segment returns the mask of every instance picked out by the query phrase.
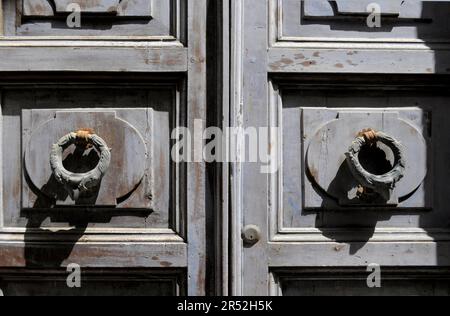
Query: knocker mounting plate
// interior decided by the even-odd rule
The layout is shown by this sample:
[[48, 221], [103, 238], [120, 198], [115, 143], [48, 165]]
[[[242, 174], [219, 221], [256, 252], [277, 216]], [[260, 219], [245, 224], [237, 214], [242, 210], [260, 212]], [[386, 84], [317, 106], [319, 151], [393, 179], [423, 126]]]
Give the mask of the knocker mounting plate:
[[[303, 130], [305, 169], [304, 180], [304, 209], [344, 208], [361, 207], [418, 209], [431, 207], [427, 193], [432, 189], [427, 181], [428, 167], [428, 157], [431, 146], [424, 134], [424, 112], [420, 109], [414, 108], [392, 109], [344, 109], [304, 108], [303, 113]], [[373, 144], [368, 144], [361, 136], [360, 132], [369, 128], [377, 132], [378, 140]]]
[[[143, 134], [134, 126], [119, 117], [115, 111], [69, 111], [41, 110], [35, 113], [24, 112], [24, 125], [36, 121], [36, 126], [30, 132], [24, 154], [24, 173], [26, 184], [23, 196], [24, 208], [37, 208], [42, 197], [49, 200], [56, 206], [106, 207], [146, 209], [152, 209], [152, 175], [150, 161], [152, 144], [144, 139], [151, 137]], [[79, 144], [80, 136], [75, 133], [82, 127], [90, 127], [96, 132], [85, 134], [86, 142], [84, 146]], [[145, 121], [149, 132], [151, 132], [151, 117], [146, 109], [139, 114]], [[42, 119], [48, 116], [50, 119]]]

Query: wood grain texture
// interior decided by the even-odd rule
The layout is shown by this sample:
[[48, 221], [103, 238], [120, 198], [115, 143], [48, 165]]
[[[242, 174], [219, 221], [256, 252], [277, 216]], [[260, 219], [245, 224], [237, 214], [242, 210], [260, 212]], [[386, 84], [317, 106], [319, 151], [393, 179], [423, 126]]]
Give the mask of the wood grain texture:
[[[235, 104], [242, 112], [242, 128], [267, 126], [268, 120], [268, 83], [266, 69], [260, 66], [267, 63], [267, 9], [267, 4], [257, 0], [246, 0], [242, 1], [236, 1], [243, 9], [241, 34], [243, 43], [242, 53], [242, 104]], [[243, 163], [242, 180], [242, 201], [241, 199], [243, 213], [240, 222], [240, 230], [247, 225], [256, 225], [263, 232], [261, 240], [251, 247], [244, 248], [242, 260], [243, 264], [240, 277], [244, 277], [241, 290], [243, 295], [266, 295], [268, 288], [267, 244], [268, 238], [267, 233], [268, 225], [267, 206], [268, 196], [267, 175], [260, 172], [262, 163]], [[242, 148], [241, 155], [245, 155], [247, 148]]]
[[[303, 20], [301, 0], [268, 0], [264, 1], [234, 1], [232, 13], [232, 88], [231, 123], [240, 127], [276, 126], [282, 128], [281, 169], [273, 175], [262, 175], [256, 163], [232, 164], [231, 190], [232, 228], [231, 289], [234, 294], [266, 295], [271, 293], [277, 278], [270, 271], [284, 269], [293, 271], [293, 278], [309, 267], [327, 267], [326, 277], [332, 281], [328, 286], [337, 288], [332, 271], [338, 267], [363, 267], [375, 263], [401, 270], [410, 267], [425, 266], [431, 268], [448, 266], [449, 239], [446, 185], [448, 150], [437, 151], [435, 146], [446, 148], [449, 141], [446, 124], [448, 96], [448, 81], [441, 81], [439, 74], [449, 74], [448, 14], [436, 8], [449, 5], [441, 2], [411, 1], [399, 9], [401, 17], [392, 16], [379, 30], [368, 30], [361, 16], [361, 1], [356, 9], [350, 7], [350, 1], [339, 1], [340, 16], [321, 19]], [[362, 117], [351, 119], [337, 129], [326, 125], [340, 117], [328, 112], [341, 107], [349, 111], [360, 111], [365, 116], [373, 107], [385, 111], [412, 108], [420, 110], [424, 114], [421, 119], [411, 112], [404, 119], [419, 122], [416, 132], [422, 133], [427, 141], [407, 140], [412, 133], [404, 129], [405, 143], [414, 162], [421, 162], [421, 169], [430, 172], [424, 183], [415, 193], [428, 207], [424, 209], [406, 206], [415, 200], [413, 195], [404, 200], [404, 212], [366, 207], [337, 209], [318, 202], [316, 211], [303, 208], [304, 190], [308, 185], [305, 137], [320, 130], [328, 131], [330, 140], [365, 123]], [[252, 246], [243, 246], [240, 236], [241, 228], [247, 225], [257, 225], [262, 233], [261, 241]], [[326, 166], [340, 162], [335, 148], [324, 147], [317, 169], [318, 175], [326, 174]], [[305, 121], [304, 108], [317, 111], [318, 116]], [[419, 18], [407, 25], [398, 24], [407, 16]], [[290, 293], [299, 293], [300, 283], [291, 283]], [[380, 129], [399, 128], [401, 124], [387, 123]], [[397, 7], [389, 7], [384, 16], [396, 14]], [[431, 277], [420, 286], [423, 291], [433, 282]], [[320, 187], [310, 187], [311, 193], [321, 196]], [[267, 147], [273, 151], [278, 150], [274, 142], [268, 142]], [[410, 173], [413, 177], [420, 174], [413, 166]], [[432, 23], [421, 23], [432, 17]], [[318, 7], [317, 18], [323, 8]], [[244, 150], [237, 144], [238, 152]], [[362, 25], [356, 25], [359, 18]]]
[[[90, 1], [48, 0], [22, 0], [16, 2], [16, 8], [8, 6], [6, 11], [8, 15], [13, 15], [8, 23], [12, 23], [10, 36], [32, 36], [36, 37], [47, 36], [89, 36], [93, 38], [100, 36], [125, 36], [134, 37], [138, 36], [158, 38], [160, 40], [168, 39], [172, 41], [181, 40], [186, 27], [178, 22], [184, 18], [185, 11], [181, 10], [182, 5], [180, 0], [155, 1], [143, 0], [112, 0]], [[74, 22], [73, 12], [77, 9], [79, 5], [80, 12], [79, 25], [74, 25], [66, 21]]]
[[346, 48], [342, 49], [338, 47], [334, 49], [322, 49], [319, 47], [316, 49], [301, 49], [300, 51], [293, 48], [272, 48], [269, 52], [269, 57], [268, 72], [275, 73], [329, 73], [350, 74], [354, 73], [387, 74], [450, 74], [450, 62], [448, 62], [450, 54], [450, 49], [444, 49], [437, 51], [426, 49], [408, 51], [406, 46], [403, 50], [391, 49], [373, 49], [373, 50]]
[[[187, 164], [187, 218], [188, 228], [187, 237], [189, 241], [188, 270], [188, 278], [190, 282], [188, 285], [188, 295], [197, 296], [203, 296], [206, 292], [205, 281], [207, 277], [206, 272], [206, 213], [206, 167], [204, 162], [195, 162]], [[196, 1], [188, 1], [187, 5], [188, 11], [188, 58], [189, 60], [187, 73], [189, 80], [187, 84], [187, 102], [188, 106], [187, 122], [187, 126], [193, 134], [194, 130], [194, 123], [199, 122], [205, 127], [207, 102], [206, 96], [206, 43], [204, 40], [206, 37], [206, 26], [207, 0], [200, 0]], [[194, 135], [193, 140], [193, 148], [202, 148], [203, 140]]]
[[[146, 129], [139, 129], [120, 117], [117, 112], [111, 109], [106, 112], [101, 109], [53, 111], [35, 109], [22, 111], [22, 118], [24, 123], [25, 163], [24, 168], [31, 186], [40, 190], [42, 194], [48, 194], [50, 198], [56, 198], [58, 205], [70, 205], [76, 203], [72, 198], [64, 201], [62, 196], [58, 198], [58, 186], [55, 182], [54, 193], [48, 184], [55, 172], [49, 168], [48, 159], [50, 150], [60, 137], [86, 126], [92, 128], [98, 137], [102, 137], [111, 150], [109, 167], [103, 176], [99, 185], [95, 205], [114, 206], [128, 202], [128, 208], [146, 208], [151, 209], [151, 201], [148, 197], [153, 195], [150, 191], [146, 194], [141, 192], [141, 197], [130, 203], [125, 197], [134, 195], [136, 190], [142, 183], [144, 187], [144, 177], [152, 178], [154, 172], [150, 165], [152, 148], [154, 140], [150, 138], [144, 138], [143, 132], [150, 128], [149, 134], [153, 135], [151, 128], [153, 121], [152, 109], [135, 108], [127, 110], [134, 113], [133, 122], [139, 122], [140, 126], [147, 124]], [[79, 169], [75, 174], [89, 172], [91, 168], [99, 157], [100, 152], [81, 152], [72, 147], [65, 151], [63, 158], [65, 167]], [[22, 204], [26, 208], [33, 208], [36, 199], [30, 191], [30, 196], [24, 195]], [[42, 192], [41, 188], [46, 188], [47, 193]]]
[[413, 0], [405, 2], [393, 0], [382, 0], [377, 2], [381, 11], [381, 24], [377, 27], [372, 28], [368, 26], [367, 19], [369, 15], [368, 10], [369, 1], [332, 1], [320, 0], [316, 1], [286, 0], [271, 0], [273, 4], [276, 21], [270, 27], [276, 29], [277, 40], [283, 42], [345, 42], [349, 43], [356, 42], [400, 43], [405, 42], [448, 42], [450, 31], [447, 21], [450, 4], [445, 1], [431, 1]]
[[358, 269], [352, 268], [313, 268], [311, 269], [293, 270], [289, 271], [285, 270], [275, 270], [272, 274], [271, 291], [271, 295], [280, 296], [405, 296], [447, 296], [450, 294], [448, 285], [449, 281], [448, 273], [448, 269], [442, 268], [428, 268], [414, 269], [410, 268], [396, 269], [383, 268], [383, 279], [381, 288], [368, 288], [367, 283], [367, 277], [369, 273], [363, 268]]
[[47, 242], [12, 242], [7, 244], [1, 244], [2, 254], [0, 258], [0, 266], [3, 268], [24, 268], [29, 267], [53, 269], [61, 267], [65, 267], [73, 262], [84, 268], [185, 268], [187, 265], [187, 248], [185, 243], [175, 243], [143, 244], [135, 243], [131, 246], [123, 243], [89, 243], [77, 242], [75, 245], [71, 242], [62, 242], [55, 244]]
[[[17, 199], [17, 186], [11, 185], [6, 191], [9, 198], [4, 204], [3, 215], [8, 219], [6, 225], [14, 227], [23, 227], [27, 225], [27, 215], [20, 216], [20, 212], [25, 209], [40, 210], [41, 214], [51, 215], [52, 211], [46, 210], [51, 205], [57, 206], [36, 193], [36, 189], [51, 189], [51, 174], [49, 156], [51, 145], [62, 135], [83, 125], [93, 126], [110, 144], [114, 152], [111, 172], [105, 176], [104, 181], [111, 184], [102, 186], [96, 201], [97, 205], [109, 206], [109, 210], [99, 210], [91, 225], [106, 227], [110, 225], [117, 228], [124, 227], [147, 228], [175, 228], [170, 221], [182, 207], [182, 202], [172, 199], [171, 193], [181, 179], [172, 178], [172, 169], [170, 161], [170, 130], [173, 122], [178, 120], [181, 114], [171, 108], [179, 108], [176, 99], [176, 93], [174, 84], [168, 84], [146, 89], [121, 88], [88, 86], [68, 89], [61, 86], [47, 87], [43, 89], [23, 88], [9, 90], [5, 96], [5, 120], [10, 128], [4, 131], [9, 143], [19, 142], [23, 144], [23, 152], [18, 151], [17, 145], [9, 153], [6, 159], [8, 165], [3, 174], [9, 183], [22, 183], [22, 198]], [[49, 220], [41, 223], [43, 227], [55, 226], [65, 227]], [[74, 205], [72, 201], [58, 201], [58, 207]], [[64, 219], [70, 218], [71, 210], [58, 214]], [[84, 157], [84, 163], [95, 162], [95, 154], [92, 158]], [[22, 164], [25, 178], [21, 181], [21, 172], [16, 172]], [[80, 214], [79, 221], [84, 221], [89, 214]], [[16, 207], [16, 202], [22, 200], [22, 207]], [[115, 190], [121, 197], [111, 195]], [[121, 214], [120, 209], [129, 211]], [[71, 162], [77, 164], [81, 161], [75, 160]], [[21, 165], [21, 157], [26, 157]], [[57, 124], [47, 125], [50, 121]], [[129, 146], [131, 150], [123, 150]], [[17, 137], [23, 137], [21, 142]]]
[[182, 48], [178, 49], [168, 48], [164, 49], [154, 48], [106, 48], [100, 47], [96, 48], [76, 47], [36, 47], [32, 48], [22, 47], [0, 47], [0, 71], [26, 72], [39, 71], [96, 72], [159, 72], [163, 73], [178, 72], [185, 72], [187, 69], [187, 50]]
[[[425, 129], [425, 112], [419, 108], [363, 108], [357, 108], [360, 104], [349, 101], [354, 107], [350, 109], [310, 108], [306, 107], [302, 108], [302, 134], [305, 166], [304, 183], [304, 207], [338, 209], [338, 205], [331, 206], [324, 202], [317, 190], [318, 185], [324, 193], [332, 195], [342, 205], [351, 205], [361, 203], [355, 194], [357, 186], [364, 183], [353, 176], [346, 160], [346, 153], [360, 131], [367, 128], [372, 128], [378, 131], [390, 134], [401, 140], [402, 152], [406, 162], [407, 169], [402, 179], [398, 182], [389, 202], [394, 204], [397, 209], [403, 208], [398, 198], [407, 203], [406, 209], [415, 208], [430, 208], [426, 201], [426, 189], [420, 189], [428, 172], [427, 152], [430, 139], [422, 134]], [[381, 151], [378, 163], [385, 164], [382, 174], [389, 173], [396, 163], [391, 150], [385, 148]], [[286, 180], [286, 192], [293, 192], [298, 182]], [[286, 134], [285, 152], [289, 155], [290, 144], [292, 137]], [[286, 132], [290, 129], [296, 129], [296, 127], [288, 125], [282, 127]], [[286, 161], [287, 166], [292, 165], [290, 161]], [[412, 200], [403, 199], [406, 195]], [[371, 155], [375, 156], [376, 150]], [[289, 203], [288, 198], [284, 202]], [[289, 173], [288, 168], [285, 175]]]
[[5, 296], [110, 296], [170, 296], [185, 295], [186, 291], [186, 287], [185, 276], [182, 270], [178, 269], [167, 270], [155, 269], [135, 269], [131, 272], [124, 269], [120, 270], [116, 269], [84, 269], [81, 281], [81, 288], [71, 288], [67, 287], [66, 280], [69, 273], [63, 269], [46, 270], [32, 269], [21, 269], [13, 270], [9, 269], [7, 270], [0, 270], [0, 289]]

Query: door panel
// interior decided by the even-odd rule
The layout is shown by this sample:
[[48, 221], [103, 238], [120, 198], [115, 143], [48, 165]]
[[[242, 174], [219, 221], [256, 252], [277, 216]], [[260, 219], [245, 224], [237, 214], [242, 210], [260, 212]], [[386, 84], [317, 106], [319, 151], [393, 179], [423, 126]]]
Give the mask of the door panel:
[[[434, 74], [447, 74], [446, 60], [450, 47], [445, 43], [435, 49], [431, 43], [448, 31], [448, 22], [439, 27], [438, 16], [448, 21], [448, 10], [445, 14], [432, 5], [448, 5], [443, 2], [409, 1], [396, 12], [395, 0], [381, 16], [385, 28], [372, 30], [366, 24], [360, 1], [353, 7], [349, 1], [318, 2], [289, 0], [247, 1], [234, 1], [232, 6], [233, 78], [232, 124], [248, 133], [252, 128], [275, 127], [259, 150], [277, 153], [277, 159], [272, 159], [272, 173], [266, 174], [267, 161], [248, 163], [243, 155], [233, 167], [232, 203], [233, 217], [232, 290], [234, 294], [257, 295], [316, 295], [332, 293], [390, 295], [403, 290], [405, 294], [432, 294], [449, 293], [447, 276], [442, 282], [432, 275], [437, 268], [445, 277], [448, 273], [449, 223], [446, 177], [449, 152], [444, 149], [450, 141], [446, 120], [448, 116], [448, 78], [443, 76], [441, 81]], [[380, 265], [385, 286], [381, 289], [368, 289], [366, 268], [372, 264]], [[417, 14], [421, 15], [409, 20], [406, 26], [396, 19]], [[243, 141], [237, 145], [238, 152], [245, 153]], [[433, 22], [423, 25], [421, 20], [431, 18]], [[338, 6], [328, 12], [328, 5]], [[342, 276], [341, 269], [350, 269]], [[306, 14], [309, 20], [299, 20]], [[248, 234], [254, 237], [250, 244]]]
[[[93, 87], [67, 90], [63, 87], [50, 89], [17, 89], [5, 90], [3, 94], [4, 134], [6, 145], [18, 150], [7, 150], [8, 155], [4, 159], [8, 168], [4, 169], [5, 201], [4, 223], [10, 226], [24, 226], [19, 212], [23, 211], [73, 206], [113, 207], [118, 217], [122, 209], [125, 217], [112, 219], [108, 227], [150, 228], [171, 229], [173, 225], [170, 221], [180, 217], [180, 201], [176, 199], [180, 179], [173, 177], [179, 167], [173, 165], [170, 157], [171, 129], [182, 124], [180, 105], [176, 103], [177, 87], [168, 85], [155, 87], [144, 90], [117, 88], [101, 89]], [[102, 185], [76, 200], [73, 195], [78, 191], [63, 189], [54, 176], [49, 162], [52, 146], [64, 136], [76, 130], [81, 126], [97, 126], [96, 134], [102, 137], [111, 151], [111, 160], [106, 174], [102, 179]], [[100, 158], [98, 150], [92, 148], [85, 152], [76, 151], [76, 146], [72, 145], [66, 150], [63, 162], [64, 167], [72, 172], [79, 173], [87, 172], [96, 166]], [[21, 185], [21, 195], [15, 196], [11, 189]], [[142, 219], [126, 218], [133, 215], [133, 211], [142, 213]], [[23, 144], [22, 151], [13, 144], [18, 142]], [[17, 177], [22, 172], [23, 178]], [[97, 227], [106, 225], [99, 223]]]
[[[375, 2], [379, 7], [382, 20], [381, 27], [377, 28], [368, 28], [366, 22], [368, 15], [374, 8], [372, 1], [346, 0], [339, 1], [317, 0], [274, 0], [274, 5], [278, 13], [278, 40], [283, 41], [306, 42], [310, 41], [317, 42], [340, 41], [353, 42], [357, 41], [368, 42], [419, 42], [425, 40], [429, 42], [438, 42], [448, 39], [449, 31], [446, 12], [450, 9], [450, 4], [445, 1], [427, 1], [417, 0], [404, 2], [400, 0], [383, 0]], [[276, 27], [274, 23], [271, 27]]]
[[16, 273], [4, 274], [0, 286], [4, 296], [67, 296], [71, 295], [84, 296], [159, 296], [157, 295], [171, 296], [184, 295], [185, 291], [185, 286], [182, 273], [166, 273], [159, 271], [137, 271], [133, 272], [109, 271], [105, 270], [100, 272], [85, 271], [81, 288], [69, 288], [66, 283], [67, 274], [63, 271], [54, 271], [46, 273], [29, 271], [29, 274], [21, 273]]
[[274, 278], [275, 281], [272, 290], [271, 295], [294, 296], [449, 296], [449, 279], [446, 271], [432, 270], [422, 270], [417, 268], [408, 272], [394, 271], [384, 271], [382, 288], [368, 288], [367, 283], [367, 274], [361, 270], [353, 270], [349, 269], [337, 271], [305, 271], [296, 275], [295, 273], [283, 272], [275, 273]]
[[[6, 34], [10, 36], [31, 37], [37, 36], [78, 37], [91, 37], [95, 39], [102, 37], [120, 37], [128, 39], [157, 39], [171, 41], [184, 41], [186, 32], [186, 26], [183, 22], [186, 18], [186, 8], [185, 1], [176, 0], [160, 1], [147, 0], [133, 1], [106, 0], [94, 2], [55, 0], [19, 0], [17, 1], [5, 1], [4, 10], [6, 15], [5, 26]], [[69, 27], [66, 22], [68, 18], [72, 21], [70, 15], [79, 8], [82, 15], [82, 22], [80, 27]]]

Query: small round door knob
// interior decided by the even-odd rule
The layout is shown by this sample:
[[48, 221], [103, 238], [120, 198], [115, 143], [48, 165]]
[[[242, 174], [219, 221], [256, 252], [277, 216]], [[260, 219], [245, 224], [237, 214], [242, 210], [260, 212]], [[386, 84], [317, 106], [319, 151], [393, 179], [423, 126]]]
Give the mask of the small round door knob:
[[255, 244], [260, 241], [261, 237], [261, 231], [259, 227], [255, 225], [247, 225], [249, 226], [245, 226], [242, 231], [242, 237], [245, 243], [250, 245]]

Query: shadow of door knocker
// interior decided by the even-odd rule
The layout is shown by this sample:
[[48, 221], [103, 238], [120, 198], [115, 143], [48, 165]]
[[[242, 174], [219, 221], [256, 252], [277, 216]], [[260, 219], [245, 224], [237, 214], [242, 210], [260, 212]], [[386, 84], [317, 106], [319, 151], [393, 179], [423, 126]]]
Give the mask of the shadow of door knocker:
[[[50, 158], [51, 169], [56, 180], [63, 185], [71, 198], [75, 201], [79, 199], [81, 195], [89, 192], [99, 187], [102, 179], [106, 174], [111, 162], [111, 151], [105, 141], [97, 135], [90, 129], [81, 129], [76, 132], [69, 133], [63, 137], [55, 144], [52, 147]], [[85, 173], [74, 173], [67, 170], [63, 164], [63, 153], [70, 145], [75, 145], [78, 147], [85, 147], [82, 149], [87, 149], [93, 146], [100, 154], [100, 158], [96, 167], [90, 171]]]
[[[406, 162], [402, 146], [399, 141], [388, 135], [382, 132], [377, 132], [371, 129], [366, 129], [359, 133], [357, 137], [353, 142], [346, 154], [348, 165], [353, 176], [361, 186], [359, 190], [359, 195], [370, 194], [378, 194], [387, 201], [391, 199], [393, 192], [396, 187], [397, 183], [401, 181], [405, 176]], [[390, 171], [382, 175], [376, 175], [369, 172], [363, 167], [359, 159], [359, 155], [363, 147], [367, 145], [374, 145], [379, 142], [382, 143], [388, 147], [392, 152], [394, 156], [394, 166]]]

